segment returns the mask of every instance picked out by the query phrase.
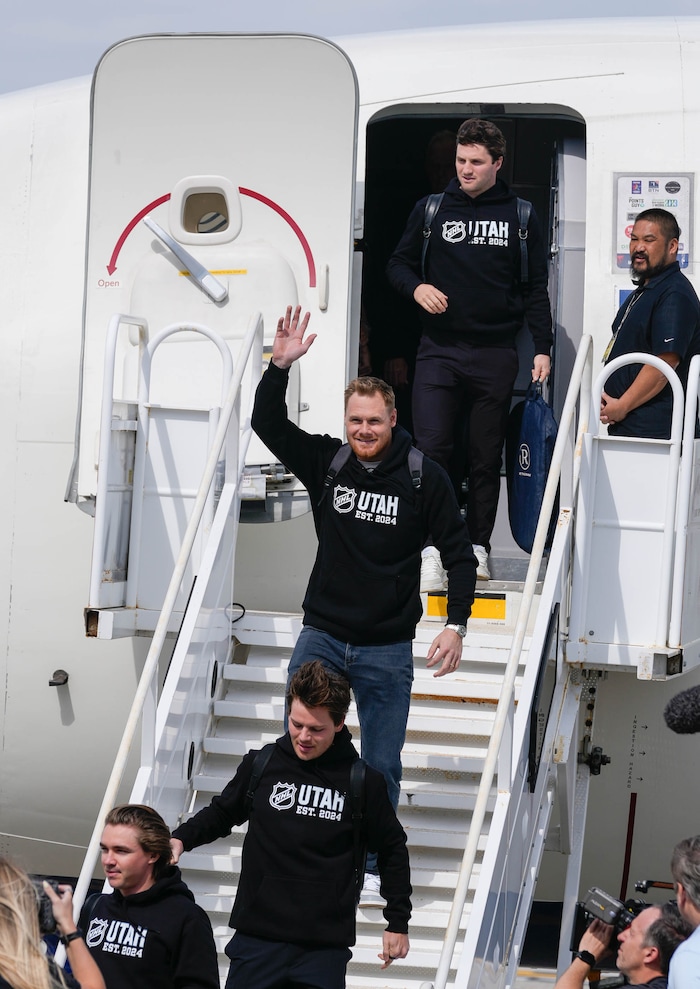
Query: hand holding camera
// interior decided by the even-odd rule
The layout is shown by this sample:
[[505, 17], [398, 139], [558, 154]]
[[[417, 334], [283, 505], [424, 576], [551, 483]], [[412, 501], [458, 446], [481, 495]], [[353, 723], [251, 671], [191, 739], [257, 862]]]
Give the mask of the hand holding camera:
[[41, 934], [51, 934], [58, 928], [59, 933], [64, 936], [76, 930], [76, 923], [73, 918], [73, 895], [71, 886], [42, 880], [41, 882], [35, 882], [38, 896], [39, 925]]
[[599, 919], [594, 918], [581, 937], [575, 956], [580, 958], [591, 967], [596, 967], [609, 949], [614, 930], [613, 926]]

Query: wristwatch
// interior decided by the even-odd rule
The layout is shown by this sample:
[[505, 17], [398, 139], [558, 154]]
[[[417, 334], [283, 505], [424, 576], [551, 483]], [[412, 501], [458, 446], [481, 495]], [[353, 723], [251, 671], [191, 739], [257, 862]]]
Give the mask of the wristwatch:
[[60, 936], [59, 941], [66, 947], [74, 940], [83, 938], [83, 934], [80, 929], [76, 929], [76, 930], [65, 935]]
[[466, 625], [449, 623], [445, 625], [445, 629], [449, 629], [455, 632], [463, 639], [466, 635], [467, 629]]
[[595, 967], [596, 961], [595, 956], [590, 952], [586, 950], [581, 950], [573, 952], [573, 958], [578, 958], [591, 968]]

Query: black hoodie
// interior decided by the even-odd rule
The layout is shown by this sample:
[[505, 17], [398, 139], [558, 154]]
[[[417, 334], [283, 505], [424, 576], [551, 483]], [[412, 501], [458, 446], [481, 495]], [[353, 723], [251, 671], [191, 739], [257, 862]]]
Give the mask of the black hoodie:
[[[454, 335], [475, 346], [513, 347], [516, 335], [526, 320], [537, 354], [549, 354], [552, 341], [552, 321], [547, 289], [548, 277], [545, 248], [538, 219], [533, 209], [529, 222], [527, 236], [529, 280], [526, 290], [520, 283], [521, 263], [516, 197], [502, 180], [476, 198], [468, 197], [454, 177], [447, 186], [440, 208], [431, 225], [425, 280], [448, 296], [448, 309], [442, 314], [430, 314], [420, 308], [423, 332], [442, 340]], [[387, 266], [387, 275], [392, 286], [402, 295], [412, 299], [415, 288], [425, 281], [420, 272], [426, 197], [417, 203], [409, 217], [405, 231]]]
[[451, 482], [440, 466], [425, 456], [420, 491], [414, 490], [407, 462], [412, 437], [399, 426], [394, 428], [388, 456], [372, 471], [367, 471], [352, 453], [326, 490], [323, 485], [331, 462], [342, 441], [328, 435], [308, 434], [288, 420], [285, 401], [288, 372], [271, 363], [257, 388], [252, 426], [267, 446], [303, 483], [310, 495], [319, 542], [317, 554], [303, 604], [304, 623], [324, 631], [342, 641], [362, 646], [411, 640], [422, 612], [419, 591], [421, 549], [429, 535], [438, 549], [449, 577], [448, 622], [466, 625], [474, 597], [476, 564], [466, 527], [460, 515]]
[[100, 897], [90, 912], [90, 922], [85, 936], [87, 945], [102, 973], [108, 989], [220, 989], [217, 955], [210, 922], [205, 912], [195, 903], [192, 893], [182, 880], [179, 868], [169, 865], [164, 875], [145, 891], [124, 897], [118, 889]]
[[[346, 727], [342, 728], [327, 751], [315, 760], [298, 759], [288, 733], [279, 739], [254, 794], [249, 826], [244, 842], [241, 876], [229, 925], [247, 935], [301, 945], [348, 947], [355, 943], [355, 885], [351, 804], [348, 796], [351, 764], [358, 757]], [[384, 913], [390, 931], [406, 934], [410, 915], [410, 876], [405, 834], [390, 804], [383, 775], [368, 766], [366, 770], [366, 805], [363, 823], [369, 850], [377, 852], [383, 894], [387, 901]], [[246, 754], [233, 779], [209, 805], [172, 833], [188, 850], [229, 834], [231, 828], [247, 820], [246, 795], [256, 753], [256, 749]]]

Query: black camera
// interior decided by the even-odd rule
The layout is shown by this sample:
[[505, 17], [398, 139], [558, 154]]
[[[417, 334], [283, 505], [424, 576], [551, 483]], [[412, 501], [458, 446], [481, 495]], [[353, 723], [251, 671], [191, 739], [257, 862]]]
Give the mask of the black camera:
[[599, 888], [594, 887], [589, 890], [584, 899], [579, 905], [586, 917], [597, 919], [614, 927], [616, 936], [628, 928], [634, 919], [648, 904], [640, 900], [629, 899], [623, 903]]
[[[54, 933], [58, 927], [53, 912], [51, 901], [43, 886], [43, 879], [38, 879], [31, 879], [36, 893], [38, 910], [39, 925], [41, 936]], [[54, 891], [60, 896], [58, 884], [48, 879], [47, 881]]]

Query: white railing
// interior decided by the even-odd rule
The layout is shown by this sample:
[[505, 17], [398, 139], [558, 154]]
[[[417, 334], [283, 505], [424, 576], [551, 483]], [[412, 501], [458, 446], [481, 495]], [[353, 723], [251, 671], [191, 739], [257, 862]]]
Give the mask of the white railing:
[[[136, 607], [138, 598], [139, 572], [141, 561], [141, 538], [143, 518], [143, 499], [140, 494], [143, 490], [151, 420], [149, 409], [152, 364], [156, 350], [165, 340], [176, 333], [188, 331], [207, 337], [218, 349], [222, 361], [221, 390], [222, 413], [219, 418], [225, 420], [224, 435], [228, 427], [233, 404], [227, 416], [225, 409], [225, 403], [233, 375], [233, 363], [229, 347], [220, 335], [203, 324], [188, 322], [170, 324], [162, 329], [148, 342], [141, 357], [138, 404], [138, 430], [134, 470], [133, 487], [134, 492], [129, 541], [130, 552], [126, 592], [126, 607]], [[216, 446], [216, 430], [212, 446]], [[204, 500], [210, 499], [208, 490]], [[235, 389], [236, 396], [241, 382]], [[203, 506], [198, 525], [204, 510]]]
[[93, 554], [90, 581], [89, 606], [97, 606], [100, 601], [100, 592], [103, 575], [104, 552], [106, 542], [107, 512], [109, 481], [109, 461], [111, 450], [111, 437], [114, 402], [113, 396], [116, 361], [116, 350], [119, 332], [122, 325], [134, 326], [138, 329], [139, 360], [141, 360], [148, 341], [148, 323], [144, 318], [122, 314], [115, 314], [110, 320], [106, 338], [105, 347], [98, 461], [97, 483], [95, 505], [95, 518], [93, 536]]
[[[261, 313], [255, 313], [240, 348], [217, 428], [180, 550], [132, 704], [111, 774], [107, 784], [74, 894], [75, 918], [77, 922], [97, 861], [104, 818], [115, 802], [139, 722], [143, 714], [144, 750], [151, 753], [151, 768], [155, 757], [157, 670], [169, 624], [189, 557], [191, 553], [220, 457], [225, 443], [245, 372], [249, 365], [260, 374], [262, 370], [263, 326]], [[228, 501], [221, 501], [217, 510], [217, 516], [231, 506]], [[59, 947], [56, 960], [62, 965], [65, 957], [65, 951]], [[250, 435], [250, 420], [249, 415], [243, 429], [247, 439]], [[124, 322], [137, 323], [130, 317], [122, 317]], [[242, 467], [239, 457], [237, 465], [239, 479]], [[146, 707], [148, 698], [152, 702]]]
[[700, 388], [700, 354], [692, 358], [689, 369], [683, 429], [682, 453], [676, 526], [674, 563], [668, 643], [670, 648], [677, 648], [681, 646], [681, 627], [688, 527], [690, 512], [690, 501], [693, 481], [695, 433], [698, 414], [698, 396]]
[[653, 355], [636, 352], [618, 357], [607, 364], [597, 377], [593, 387], [593, 398], [594, 408], [599, 409], [604, 385], [610, 375], [623, 366], [642, 363], [654, 367], [666, 377], [673, 391], [673, 405], [670, 434], [670, 460], [666, 493], [665, 513], [662, 525], [663, 539], [659, 583], [659, 594], [657, 612], [655, 645], [666, 646], [668, 639], [676, 514], [684, 414], [684, 394], [680, 379], [668, 363]]
[[[514, 687], [548, 533], [561, 476], [562, 465], [572, 426], [575, 421], [576, 405], [580, 406], [573, 475], [575, 486], [578, 481], [582, 434], [587, 428], [590, 406], [592, 367], [592, 338], [586, 334], [580, 343], [561, 417], [526, 578], [501, 692], [477, 796], [443, 945], [434, 983], [425, 985], [424, 989], [445, 989], [458, 936], [460, 923], [476, 858], [477, 851], [501, 748], [514, 705]], [[509, 732], [504, 742], [509, 746], [508, 762], [511, 758], [512, 740]]]

